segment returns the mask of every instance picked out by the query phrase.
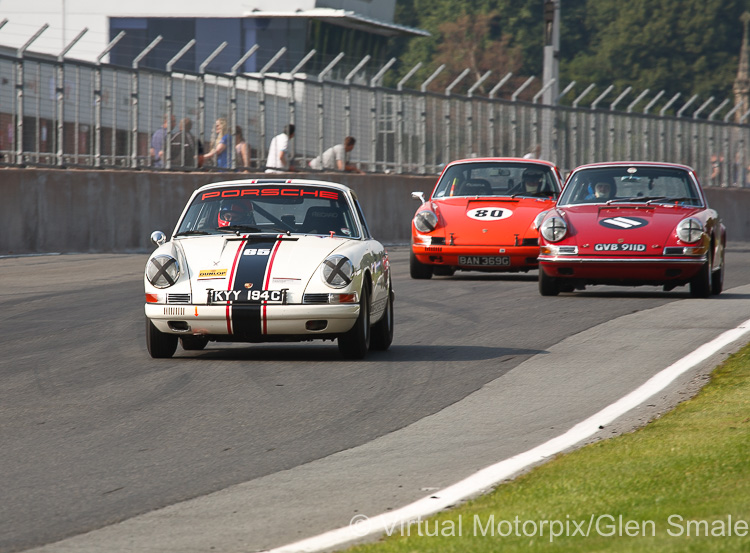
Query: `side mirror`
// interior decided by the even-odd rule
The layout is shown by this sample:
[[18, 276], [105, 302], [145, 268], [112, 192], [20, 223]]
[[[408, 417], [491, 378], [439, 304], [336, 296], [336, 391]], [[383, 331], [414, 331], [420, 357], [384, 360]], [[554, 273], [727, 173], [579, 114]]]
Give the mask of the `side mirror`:
[[157, 246], [160, 246], [166, 242], [167, 238], [165, 234], [161, 231], [155, 231], [151, 234], [150, 238], [153, 243]]
[[426, 200], [424, 196], [424, 193], [420, 191], [416, 191], [411, 193], [411, 198], [420, 200], [422, 204], [426, 203]]

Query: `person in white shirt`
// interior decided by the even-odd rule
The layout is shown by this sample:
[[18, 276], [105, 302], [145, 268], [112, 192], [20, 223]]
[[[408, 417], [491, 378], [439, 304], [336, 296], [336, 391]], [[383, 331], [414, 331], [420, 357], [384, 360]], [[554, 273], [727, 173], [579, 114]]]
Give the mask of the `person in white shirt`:
[[338, 144], [325, 151], [322, 155], [312, 159], [308, 164], [311, 169], [318, 170], [335, 170], [362, 173], [357, 166], [349, 163], [349, 154], [352, 150], [356, 142], [355, 138], [351, 136], [347, 136], [342, 144]]
[[273, 138], [270, 143], [265, 173], [271, 173], [286, 172], [291, 170], [290, 165], [290, 157], [288, 151], [289, 140], [294, 138], [295, 126], [292, 124], [286, 126], [283, 132]]

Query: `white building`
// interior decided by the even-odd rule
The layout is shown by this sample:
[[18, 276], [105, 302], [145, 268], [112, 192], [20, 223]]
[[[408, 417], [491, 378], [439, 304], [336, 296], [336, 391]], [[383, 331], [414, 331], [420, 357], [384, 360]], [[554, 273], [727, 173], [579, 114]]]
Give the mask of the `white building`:
[[161, 42], [141, 61], [140, 66], [161, 69], [193, 38], [196, 44], [176, 63], [175, 68], [185, 71], [196, 71], [203, 61], [225, 41], [227, 45], [209, 66], [211, 71], [226, 72], [256, 43], [259, 47], [258, 52], [247, 60], [241, 71], [252, 72], [261, 68], [284, 46], [287, 50], [274, 66], [273, 71], [288, 71], [313, 48], [318, 52], [314, 59], [320, 64], [342, 51], [353, 64], [368, 53], [377, 62], [383, 60], [387, 39], [394, 36], [426, 36], [425, 31], [394, 24], [393, 19], [396, 0], [220, 0], [212, 2], [201, 0], [160, 1], [146, 0], [130, 0], [123, 2], [87, 0], [3, 0], [0, 18], [0, 46], [20, 48], [45, 24], [49, 25], [29, 47], [29, 51], [58, 55], [86, 28], [86, 32], [66, 55], [71, 58], [95, 61], [121, 30], [126, 34], [112, 49], [110, 57], [102, 60], [119, 65], [127, 65], [155, 39], [161, 35]]

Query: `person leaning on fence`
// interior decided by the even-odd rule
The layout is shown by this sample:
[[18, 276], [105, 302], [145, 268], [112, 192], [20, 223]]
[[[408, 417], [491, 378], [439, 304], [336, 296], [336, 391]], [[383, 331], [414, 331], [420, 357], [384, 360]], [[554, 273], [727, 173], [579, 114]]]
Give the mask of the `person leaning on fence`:
[[215, 130], [215, 136], [211, 150], [204, 155], [204, 160], [215, 159], [215, 165], [219, 168], [229, 168], [229, 158], [230, 138], [227, 120], [223, 118], [216, 119]]
[[196, 140], [194, 136], [191, 132], [192, 126], [192, 121], [188, 117], [180, 120], [179, 127], [179, 131], [172, 136], [170, 143], [170, 163], [172, 167], [196, 168]]
[[283, 132], [275, 136], [270, 142], [268, 155], [265, 172], [270, 173], [284, 172], [293, 170], [290, 165], [290, 158], [288, 150], [289, 146], [289, 142], [294, 136], [295, 130], [295, 126], [291, 124], [286, 126]]
[[349, 163], [349, 154], [353, 149], [356, 142], [355, 138], [351, 136], [347, 136], [342, 144], [338, 144], [328, 149], [322, 155], [312, 159], [308, 164], [311, 169], [316, 170], [332, 170], [352, 172], [363, 173], [357, 166]]
[[[151, 139], [150, 154], [152, 161], [152, 165], [155, 167], [164, 167], [164, 154], [165, 146], [168, 142], [168, 138], [171, 134], [171, 132], [175, 125], [175, 118], [172, 114], [171, 120], [165, 115], [162, 126], [154, 132]], [[172, 123], [168, 125], [168, 120]]]

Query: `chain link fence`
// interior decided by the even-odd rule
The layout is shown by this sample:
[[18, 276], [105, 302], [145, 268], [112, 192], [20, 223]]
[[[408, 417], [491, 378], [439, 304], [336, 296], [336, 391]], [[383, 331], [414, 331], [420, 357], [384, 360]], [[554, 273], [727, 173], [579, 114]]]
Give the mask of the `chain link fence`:
[[620, 159], [656, 160], [683, 163], [694, 167], [707, 186], [748, 187], [750, 128], [736, 106], [717, 119], [721, 107], [699, 118], [709, 102], [687, 115], [688, 102], [672, 116], [667, 114], [670, 103], [657, 113], [649, 113], [653, 102], [637, 113], [632, 102], [624, 111], [590, 106], [550, 106], [527, 101], [381, 87], [379, 79], [347, 78], [343, 83], [305, 74], [245, 74], [187, 73], [122, 67], [32, 54], [16, 55], [0, 52], [0, 164], [10, 166], [110, 168], [149, 170], [220, 170], [207, 164], [200, 168], [196, 152], [190, 160], [181, 155], [173, 160], [167, 147], [163, 167], [156, 167], [150, 149], [151, 137], [166, 121], [190, 119], [194, 136], [206, 151], [215, 139], [215, 120], [225, 118], [231, 130], [240, 125], [252, 152], [249, 167], [244, 167], [234, 148], [230, 148], [229, 170], [264, 170], [269, 140], [291, 122], [297, 127], [292, 146], [294, 168], [307, 171], [307, 162], [350, 134], [358, 140], [350, 160], [367, 172], [425, 175], [438, 173], [445, 163], [461, 157], [533, 155], [554, 161], [566, 172], [583, 163]]

